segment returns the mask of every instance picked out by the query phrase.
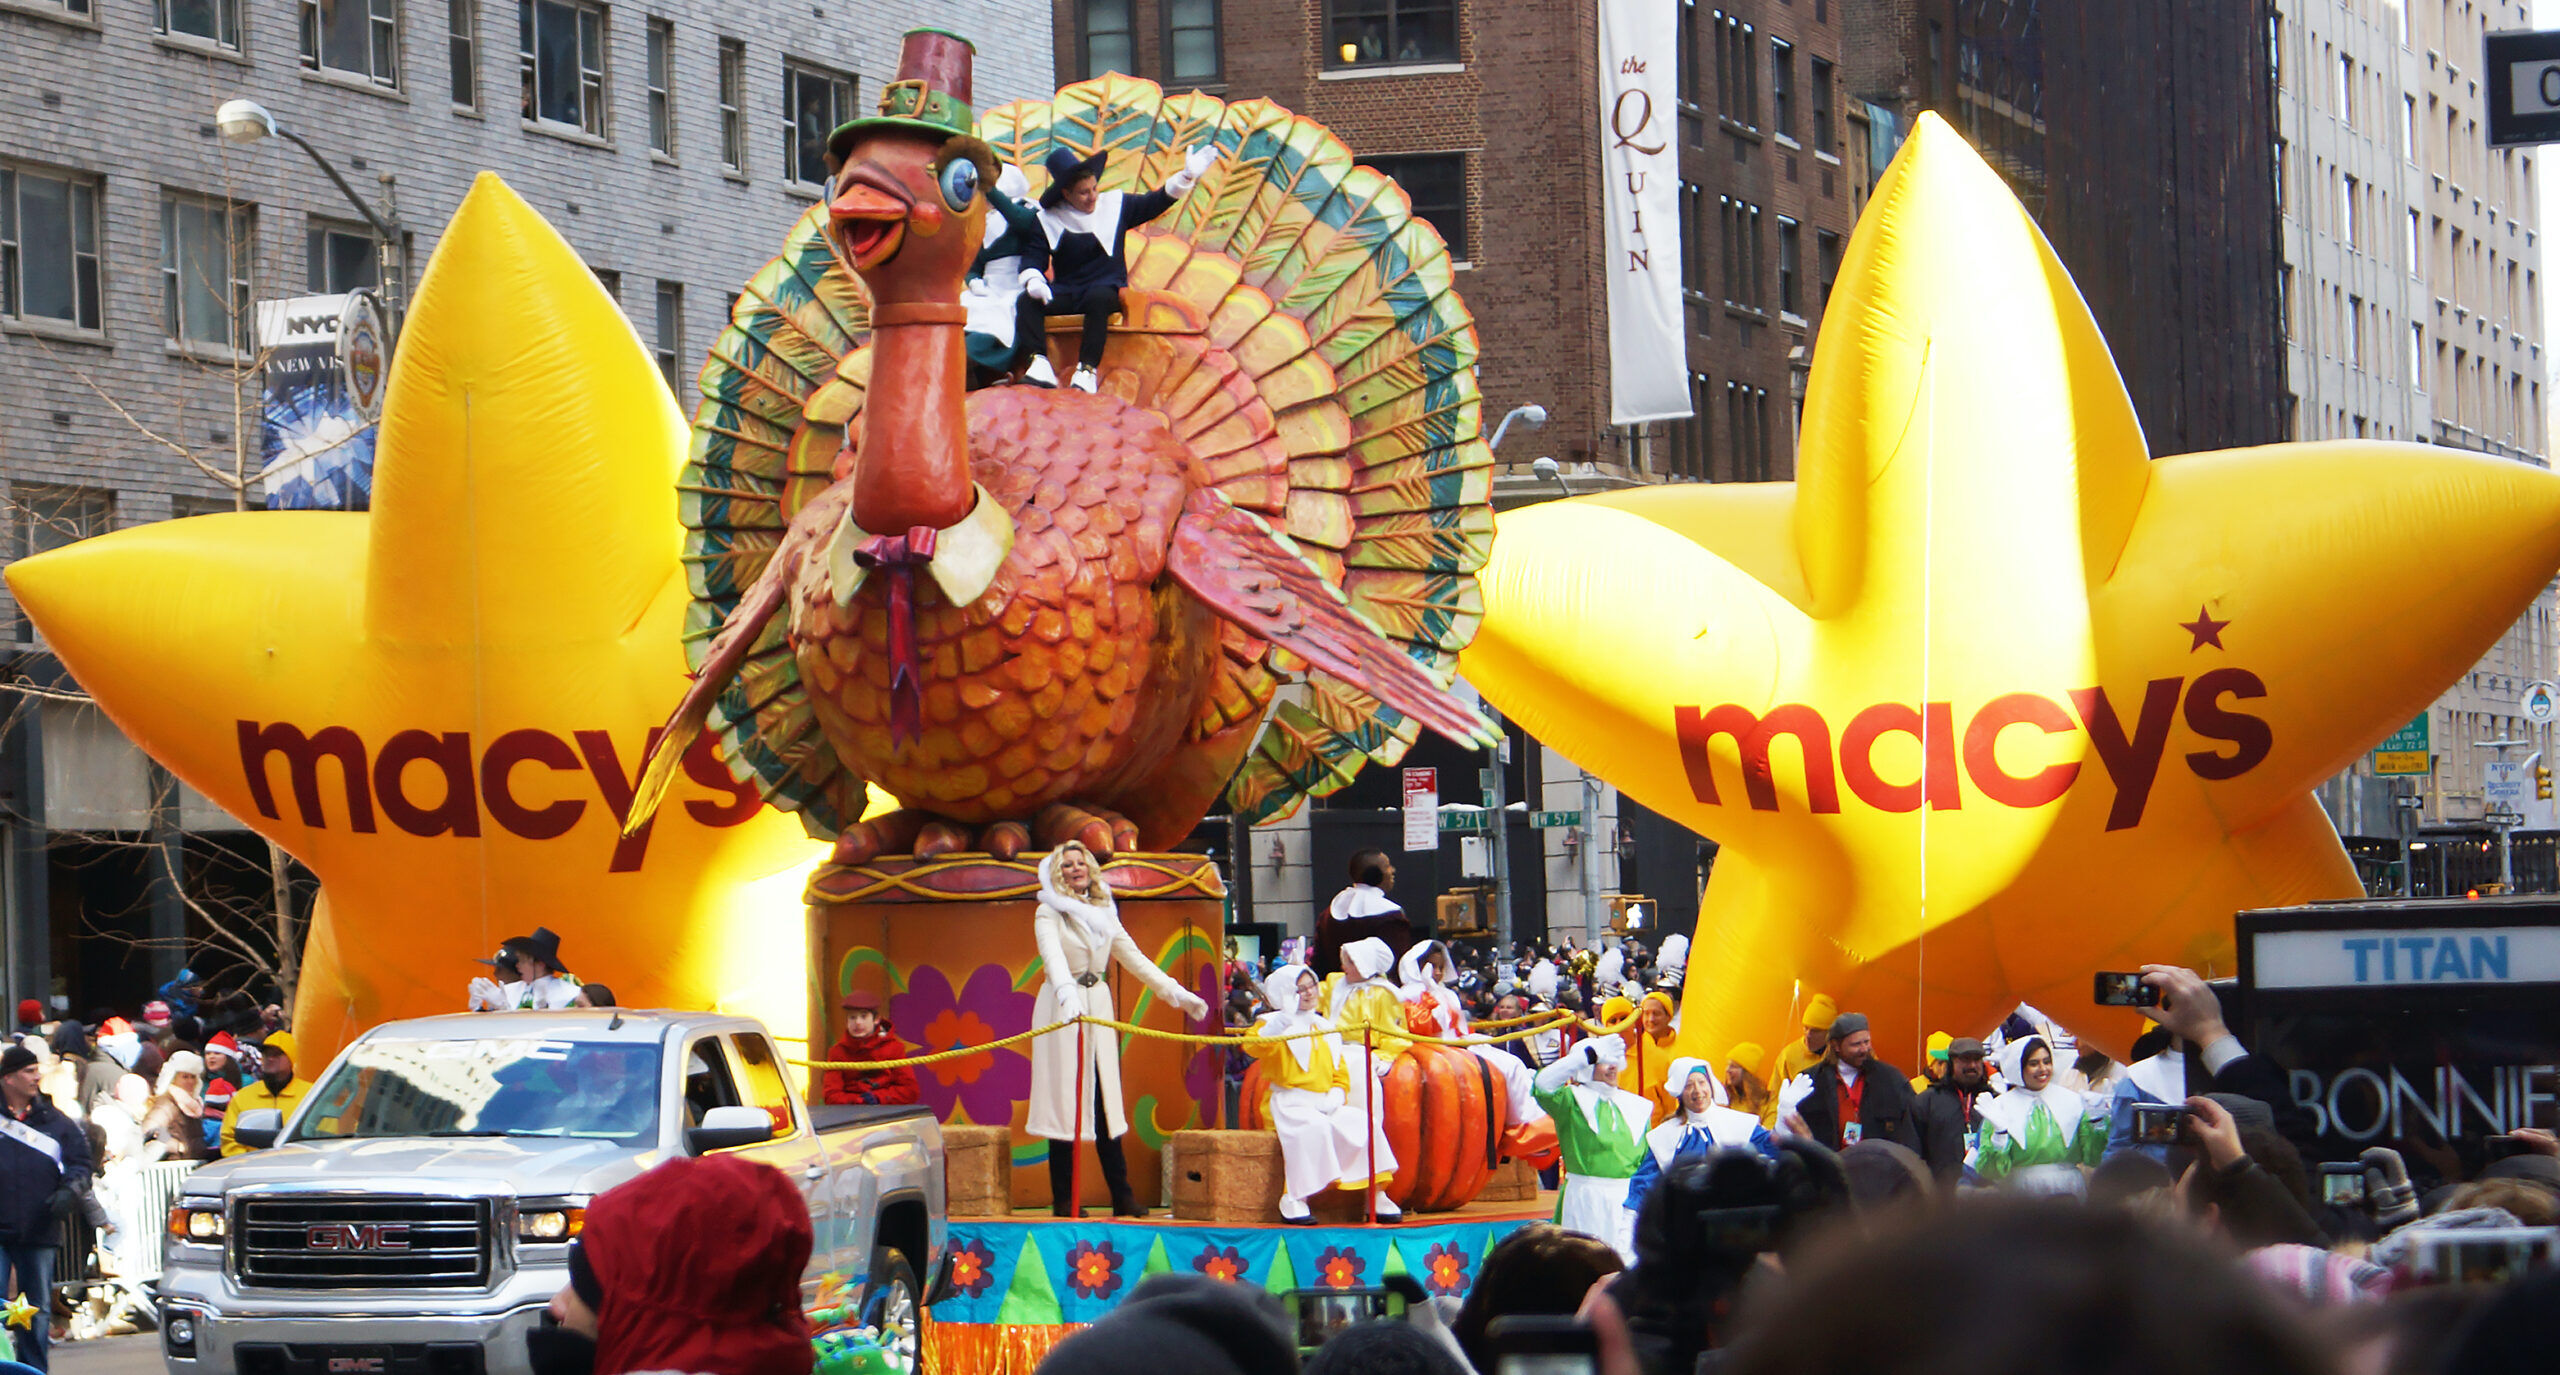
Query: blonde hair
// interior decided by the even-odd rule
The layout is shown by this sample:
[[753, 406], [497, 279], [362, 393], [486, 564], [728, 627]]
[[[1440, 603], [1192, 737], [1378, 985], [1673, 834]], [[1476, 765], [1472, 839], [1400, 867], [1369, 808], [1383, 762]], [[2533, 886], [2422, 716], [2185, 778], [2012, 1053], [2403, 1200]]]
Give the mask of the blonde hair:
[[[1104, 873], [1102, 863], [1081, 841], [1069, 840], [1057, 846], [1051, 855], [1052, 871], [1059, 885], [1073, 896], [1099, 905], [1115, 905]], [[1080, 890], [1067, 888], [1063, 872], [1063, 859], [1071, 851], [1082, 855], [1086, 861], [1088, 876], [1087, 884]]]

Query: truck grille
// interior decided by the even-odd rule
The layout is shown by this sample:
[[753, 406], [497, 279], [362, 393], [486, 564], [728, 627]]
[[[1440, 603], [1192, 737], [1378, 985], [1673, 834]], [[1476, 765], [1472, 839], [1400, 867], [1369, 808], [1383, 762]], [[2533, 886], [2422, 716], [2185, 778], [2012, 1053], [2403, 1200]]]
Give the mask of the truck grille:
[[395, 1196], [298, 1196], [242, 1199], [233, 1254], [240, 1281], [251, 1286], [296, 1289], [476, 1287], [486, 1284], [490, 1271], [490, 1206], [487, 1201]]

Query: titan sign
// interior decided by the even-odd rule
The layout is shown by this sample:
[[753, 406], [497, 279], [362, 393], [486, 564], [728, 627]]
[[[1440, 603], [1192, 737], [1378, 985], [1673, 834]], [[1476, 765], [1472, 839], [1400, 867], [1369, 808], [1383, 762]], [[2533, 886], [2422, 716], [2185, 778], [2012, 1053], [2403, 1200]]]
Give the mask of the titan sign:
[[[1674, 707], [1674, 729], [1692, 793], [1702, 804], [1723, 805], [1713, 770], [1712, 740], [1730, 735], [1739, 754], [1744, 795], [1753, 810], [1777, 811], [1780, 803], [1770, 761], [1770, 745], [1781, 734], [1794, 740], [1804, 766], [1804, 794], [1810, 812], [1839, 813], [1841, 780], [1861, 803], [1885, 813], [1959, 809], [1963, 804], [1962, 778], [1989, 800], [2013, 808], [2040, 808], [2061, 798], [2081, 773], [2081, 762], [2056, 763], [2024, 776], [2006, 772], [1995, 752], [2002, 731], [2023, 726], [2052, 736], [2084, 729], [2114, 792], [2106, 830], [2138, 826], [2164, 755], [2173, 718], [2181, 713], [2193, 734], [2226, 747], [2185, 753], [2183, 762], [2199, 778], [2218, 781], [2240, 777], [2264, 761], [2273, 746], [2273, 732], [2266, 719], [2228, 708], [2222, 700], [2265, 697], [2264, 681], [2248, 670], [2219, 667], [2193, 679], [2161, 678], [2148, 682], [2130, 730], [2103, 687], [2068, 691], [2068, 704], [2033, 692], [2013, 692], [1991, 699], [1972, 715], [1959, 734], [1950, 702], [1927, 702], [1925, 712], [1906, 703], [1879, 703], [1860, 710], [1841, 727], [1835, 755], [1831, 725], [1816, 707], [1801, 703], [1781, 704], [1762, 715], [1737, 704]], [[1906, 734], [1921, 743], [1924, 759], [1918, 780], [1897, 784], [1880, 777], [1872, 758], [1876, 743], [1887, 734]]]
[[[356, 730], [334, 725], [310, 732], [292, 723], [238, 720], [239, 757], [253, 803], [261, 816], [280, 820], [270, 760], [280, 756], [301, 822], [314, 829], [328, 826], [319, 769], [323, 760], [333, 763], [342, 783], [343, 824], [356, 833], [375, 833], [378, 814], [399, 830], [420, 837], [480, 837], [484, 815], [507, 833], [533, 841], [565, 836], [587, 814], [589, 799], [564, 796], [536, 806], [517, 799], [514, 781], [522, 768], [587, 775], [618, 827], [627, 815], [642, 764], [660, 736], [654, 728], [626, 763], [607, 730], [573, 731], [574, 744], [547, 730], [521, 729], [503, 733], [479, 750], [468, 731], [400, 730], [372, 753]], [[682, 760], [686, 777], [722, 796], [685, 802], [690, 817], [710, 828], [741, 825], [762, 806], [757, 787], [734, 780], [714, 752], [712, 735], [704, 733]], [[609, 872], [636, 872], [645, 858], [651, 829], [645, 826], [614, 845]], [[417, 779], [418, 765], [435, 781]]]

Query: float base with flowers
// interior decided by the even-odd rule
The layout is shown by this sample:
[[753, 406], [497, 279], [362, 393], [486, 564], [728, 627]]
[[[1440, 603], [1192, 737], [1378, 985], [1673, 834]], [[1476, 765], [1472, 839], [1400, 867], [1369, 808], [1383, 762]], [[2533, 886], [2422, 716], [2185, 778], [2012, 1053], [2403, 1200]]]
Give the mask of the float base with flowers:
[[[808, 886], [813, 1051], [831, 1045], [841, 996], [858, 989], [880, 995], [895, 1033], [925, 1056], [986, 1045], [1032, 1030], [1035, 1000], [1046, 971], [1034, 943], [1032, 913], [1039, 878], [1034, 857], [1004, 861], [976, 852], [927, 859], [896, 857], [818, 868]], [[1214, 863], [1203, 855], [1122, 853], [1103, 866], [1124, 928], [1157, 966], [1216, 1008], [1223, 1002], [1217, 942], [1224, 922], [1224, 889]], [[1213, 1125], [1225, 1049], [1151, 1037], [1123, 1036], [1119, 1066], [1130, 1129], [1123, 1140], [1138, 1201], [1161, 1204], [1162, 1152], [1172, 1132]], [[1012, 1131], [1013, 1205], [1048, 1206], [1047, 1143], [1024, 1130], [1031, 1087], [1030, 1045], [1023, 1043], [915, 1066], [921, 1099], [943, 1123], [1009, 1127]], [[1169, 1034], [1217, 1034], [1222, 1027], [1192, 1023], [1117, 967], [1109, 980], [1125, 1021]], [[1088, 1150], [1083, 1186], [1085, 1204], [1109, 1207], [1109, 1197]]]
[[1376, 1287], [1392, 1275], [1410, 1275], [1432, 1296], [1463, 1297], [1491, 1249], [1520, 1226], [1549, 1217], [1552, 1210], [1526, 1203], [1477, 1204], [1460, 1212], [1378, 1226], [1231, 1226], [1144, 1219], [954, 1219], [950, 1226], [952, 1291], [933, 1306], [924, 1341], [925, 1368], [985, 1375], [1027, 1375], [1058, 1340], [1105, 1315], [1148, 1275], [1194, 1272], [1272, 1290]]

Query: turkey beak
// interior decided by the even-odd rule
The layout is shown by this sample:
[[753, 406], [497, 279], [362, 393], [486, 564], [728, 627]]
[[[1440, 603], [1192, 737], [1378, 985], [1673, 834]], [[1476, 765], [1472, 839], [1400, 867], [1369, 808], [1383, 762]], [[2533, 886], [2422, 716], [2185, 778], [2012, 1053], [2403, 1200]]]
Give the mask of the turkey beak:
[[829, 206], [830, 231], [847, 260], [858, 271], [868, 271], [892, 259], [902, 245], [907, 220], [915, 203], [904, 187], [877, 166], [867, 163], [846, 170], [838, 179], [838, 189]]

